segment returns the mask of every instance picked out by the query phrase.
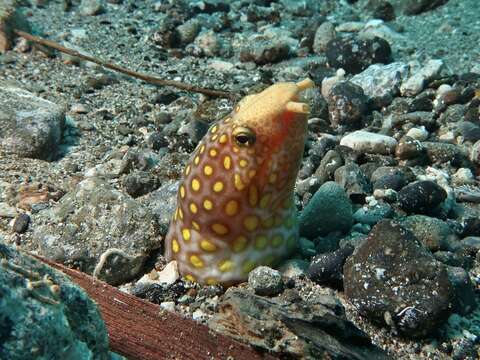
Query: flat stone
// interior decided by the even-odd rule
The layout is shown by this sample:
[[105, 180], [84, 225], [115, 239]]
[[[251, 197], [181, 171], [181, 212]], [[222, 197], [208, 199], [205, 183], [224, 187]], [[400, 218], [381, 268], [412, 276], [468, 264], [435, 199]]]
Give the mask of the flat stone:
[[384, 135], [369, 132], [361, 130], [357, 130], [343, 137], [340, 142], [340, 145], [346, 146], [353, 149], [359, 152], [363, 152], [388, 155], [394, 152], [397, 145], [397, 141], [392, 137]]
[[28, 243], [24, 245], [30, 250], [35, 250], [45, 257], [68, 265], [77, 267], [82, 271], [96, 275], [101, 279], [115, 285], [129, 281], [139, 275], [145, 262], [153, 252], [160, 248], [162, 240], [158, 232], [158, 226], [151, 212], [131, 197], [113, 188], [103, 180], [96, 178], [88, 178], [78, 184], [74, 190], [68, 193], [60, 200], [56, 206], [41, 212], [34, 217], [33, 221], [36, 225], [33, 235], [34, 243]]
[[439, 74], [443, 66], [443, 60], [433, 59], [427, 62], [424, 66], [419, 69], [413, 69], [410, 76], [401, 84], [400, 89], [402, 96], [414, 96], [420, 93], [423, 89], [428, 80], [429, 81]]
[[17, 85], [6, 81], [0, 81], [0, 127], [2, 130], [0, 133], [0, 151], [4, 152], [8, 155], [16, 155], [20, 157], [41, 159], [46, 160], [52, 160], [58, 152], [65, 120], [65, 109], [51, 102], [41, 98], [21, 88]]
[[309, 293], [308, 298], [302, 299], [301, 294], [295, 289], [286, 289], [281, 296], [273, 298], [265, 298], [254, 294], [243, 289], [231, 288], [227, 291], [218, 307], [218, 311], [209, 322], [209, 327], [215, 331], [232, 337], [238, 340], [268, 351], [281, 358], [327, 359], [350, 359], [357, 360], [380, 359], [388, 359], [387, 355], [371, 343], [366, 335], [346, 319], [344, 309], [339, 300], [333, 295], [319, 293], [319, 287], [314, 287]]

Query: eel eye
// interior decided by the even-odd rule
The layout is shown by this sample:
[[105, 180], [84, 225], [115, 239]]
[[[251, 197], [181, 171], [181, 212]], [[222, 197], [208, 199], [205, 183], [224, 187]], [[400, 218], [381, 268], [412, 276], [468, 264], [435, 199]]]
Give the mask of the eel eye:
[[255, 134], [250, 128], [244, 127], [239, 127], [234, 130], [233, 135], [234, 138], [236, 142], [239, 146], [250, 146], [254, 144], [256, 140], [256, 138]]

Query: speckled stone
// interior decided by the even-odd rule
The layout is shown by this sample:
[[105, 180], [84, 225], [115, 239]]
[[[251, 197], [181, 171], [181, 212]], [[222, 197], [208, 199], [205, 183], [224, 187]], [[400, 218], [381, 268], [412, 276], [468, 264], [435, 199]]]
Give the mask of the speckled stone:
[[250, 272], [248, 278], [248, 283], [250, 287], [254, 290], [256, 294], [261, 295], [272, 296], [276, 295], [282, 291], [284, 286], [282, 276], [280, 272], [266, 266], [259, 266]]
[[329, 65], [335, 68], [342, 68], [349, 73], [356, 74], [367, 68], [370, 65], [376, 63], [387, 63], [390, 61], [391, 49], [387, 41], [376, 37], [372, 39], [361, 39], [354, 37], [349, 38], [337, 38], [330, 41], [326, 47], [326, 54]]
[[[434, 259], [430, 252], [421, 245], [411, 232], [391, 220], [384, 220], [374, 227], [366, 240], [359, 245], [352, 256], [347, 259], [344, 268], [344, 285], [346, 298], [353, 303], [360, 313], [370, 319], [381, 323], [387, 326], [393, 326], [405, 336], [410, 337], [423, 337], [431, 333], [446, 320], [451, 312], [450, 302], [455, 290], [449, 280], [445, 266]], [[411, 281], [411, 276], [415, 276], [415, 281]]]

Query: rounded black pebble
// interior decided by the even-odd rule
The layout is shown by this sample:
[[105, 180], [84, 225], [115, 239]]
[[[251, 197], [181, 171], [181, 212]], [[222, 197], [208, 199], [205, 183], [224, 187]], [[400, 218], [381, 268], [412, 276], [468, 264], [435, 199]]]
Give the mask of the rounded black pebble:
[[460, 235], [463, 238], [469, 236], [480, 236], [480, 219], [478, 218], [466, 218], [462, 223], [462, 227]]
[[123, 179], [122, 183], [127, 193], [131, 196], [135, 198], [148, 193], [156, 189], [160, 186], [159, 180], [154, 176], [144, 171], [137, 171], [129, 174]]
[[447, 196], [446, 191], [433, 181], [425, 180], [427, 181], [417, 181], [406, 186], [401, 189], [398, 194], [398, 201], [401, 208], [408, 213], [426, 214], [433, 210], [445, 200]]
[[341, 288], [343, 287], [343, 266], [346, 260], [353, 252], [354, 248], [351, 246], [346, 246], [332, 252], [320, 254], [314, 257], [307, 272], [308, 276], [315, 282], [321, 284], [327, 284]]
[[335, 84], [331, 89], [327, 99], [330, 121], [333, 127], [336, 128], [343, 125], [352, 128], [358, 127], [359, 124], [368, 107], [367, 105], [368, 99], [364, 93], [363, 89], [359, 86], [349, 81], [342, 81]]
[[326, 44], [326, 54], [329, 66], [336, 68], [342, 68], [347, 72], [353, 74], [359, 73], [371, 65], [377, 63], [389, 63], [391, 56], [391, 50], [390, 46], [386, 40], [376, 37], [369, 39], [360, 39], [356, 37], [340, 38], [333, 39]]
[[30, 222], [30, 218], [28, 214], [22, 213], [15, 218], [13, 225], [13, 230], [14, 232], [19, 234], [24, 233], [27, 229]]

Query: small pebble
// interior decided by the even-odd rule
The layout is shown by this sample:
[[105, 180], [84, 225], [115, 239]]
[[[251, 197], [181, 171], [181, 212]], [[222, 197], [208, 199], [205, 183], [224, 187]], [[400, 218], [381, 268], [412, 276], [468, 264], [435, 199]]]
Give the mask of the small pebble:
[[419, 181], [410, 184], [402, 188], [398, 193], [398, 201], [402, 209], [409, 213], [416, 213], [420, 214], [427, 213], [433, 210], [446, 199], [447, 195], [444, 189], [434, 182], [426, 180], [427, 181]]
[[250, 287], [254, 290], [257, 295], [272, 296], [279, 294], [283, 289], [284, 285], [281, 273], [278, 271], [266, 266], [259, 266], [250, 272], [248, 279], [248, 283]]
[[13, 224], [13, 231], [19, 234], [24, 233], [27, 229], [30, 222], [30, 217], [27, 213], [22, 213], [16, 217]]

